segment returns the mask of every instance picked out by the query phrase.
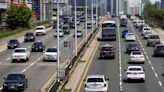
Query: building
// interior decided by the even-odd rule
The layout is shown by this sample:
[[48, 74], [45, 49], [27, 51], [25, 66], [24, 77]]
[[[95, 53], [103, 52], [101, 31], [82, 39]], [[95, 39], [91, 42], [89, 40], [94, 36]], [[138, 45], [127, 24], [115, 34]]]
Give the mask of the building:
[[142, 0], [142, 3], [146, 4], [150, 2], [150, 0]]
[[159, 8], [160, 8], [160, 4], [161, 5], [159, 1], [156, 1], [155, 4], [156, 7]]
[[164, 9], [164, 0], [161, 0], [161, 9]]

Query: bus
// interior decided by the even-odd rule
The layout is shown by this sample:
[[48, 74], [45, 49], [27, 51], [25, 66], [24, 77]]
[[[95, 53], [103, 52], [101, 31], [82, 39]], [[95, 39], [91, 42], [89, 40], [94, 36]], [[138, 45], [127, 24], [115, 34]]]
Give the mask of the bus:
[[116, 22], [111, 20], [107, 20], [109, 21], [104, 21], [102, 24], [102, 31], [101, 40], [114, 40], [115, 42], [116, 38]]

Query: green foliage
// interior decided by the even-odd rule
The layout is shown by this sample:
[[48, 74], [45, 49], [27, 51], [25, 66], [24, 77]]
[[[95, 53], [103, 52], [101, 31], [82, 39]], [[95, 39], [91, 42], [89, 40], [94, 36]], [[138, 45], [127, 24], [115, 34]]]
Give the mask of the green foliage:
[[150, 4], [146, 4], [144, 8], [144, 18], [151, 20], [154, 20], [160, 23], [163, 23], [164, 21], [164, 9], [160, 9], [156, 7], [155, 6], [155, 5], [148, 3]]
[[29, 27], [29, 20], [30, 20], [32, 16], [32, 12], [29, 8], [22, 4], [23, 5], [11, 4], [10, 8], [7, 9], [7, 20], [6, 21], [10, 28], [12, 29], [16, 29], [18, 27]]

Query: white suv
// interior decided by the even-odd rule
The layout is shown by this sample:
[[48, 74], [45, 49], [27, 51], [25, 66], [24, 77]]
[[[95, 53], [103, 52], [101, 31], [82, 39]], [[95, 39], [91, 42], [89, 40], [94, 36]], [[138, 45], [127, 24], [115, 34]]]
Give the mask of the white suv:
[[105, 92], [103, 91], [107, 92], [108, 90], [108, 80], [110, 79], [105, 79], [105, 76], [103, 75], [88, 75], [86, 80], [85, 81], [85, 91], [93, 91], [93, 92], [97, 91], [95, 92], [100, 91], [102, 91]]
[[27, 48], [16, 48], [13, 53], [12, 58], [12, 62], [16, 60], [18, 61], [23, 60], [28, 61], [30, 56], [30, 51], [27, 50]]
[[135, 41], [136, 39], [135, 35], [133, 34], [135, 33], [126, 33], [125, 37], [126, 41]]
[[144, 83], [145, 79], [145, 73], [143, 68], [141, 67], [143, 66], [128, 66], [127, 70], [124, 71], [126, 71], [125, 76], [126, 76], [125, 80], [127, 81], [132, 80], [142, 80]]
[[45, 35], [46, 34], [46, 30], [45, 26], [37, 26], [35, 30], [36, 37], [38, 35]]

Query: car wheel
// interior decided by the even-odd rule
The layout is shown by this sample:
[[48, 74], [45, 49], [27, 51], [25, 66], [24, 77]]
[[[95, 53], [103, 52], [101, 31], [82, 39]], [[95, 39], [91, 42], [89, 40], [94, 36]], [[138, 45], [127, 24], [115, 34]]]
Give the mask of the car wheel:
[[114, 54], [113, 59], [115, 59], [115, 55]]
[[29, 61], [29, 58], [27, 58], [26, 61]]
[[147, 43], [147, 46], [149, 46], [149, 43]]

